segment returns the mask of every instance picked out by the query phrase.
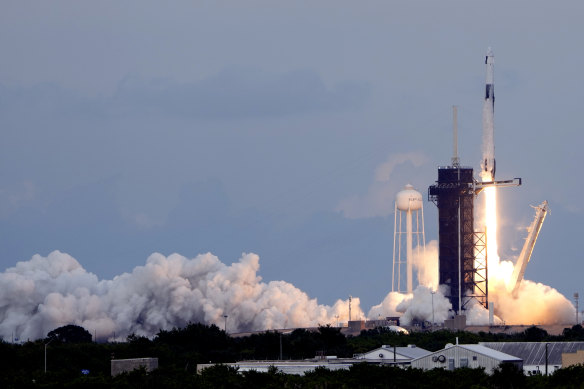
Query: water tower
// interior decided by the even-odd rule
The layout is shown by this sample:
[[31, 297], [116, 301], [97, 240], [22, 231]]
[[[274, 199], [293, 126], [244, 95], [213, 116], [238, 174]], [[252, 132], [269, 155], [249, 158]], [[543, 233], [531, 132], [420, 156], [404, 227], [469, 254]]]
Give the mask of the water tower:
[[406, 288], [405, 292], [412, 293], [413, 289], [412, 275], [413, 269], [413, 244], [415, 239], [417, 255], [420, 255], [422, 250], [425, 250], [424, 220], [423, 213], [423, 202], [421, 193], [415, 190], [413, 186], [408, 184], [405, 188], [396, 195], [394, 214], [395, 218], [394, 225], [393, 262], [392, 273], [392, 291], [403, 292], [402, 287], [402, 275], [405, 266], [406, 270]]

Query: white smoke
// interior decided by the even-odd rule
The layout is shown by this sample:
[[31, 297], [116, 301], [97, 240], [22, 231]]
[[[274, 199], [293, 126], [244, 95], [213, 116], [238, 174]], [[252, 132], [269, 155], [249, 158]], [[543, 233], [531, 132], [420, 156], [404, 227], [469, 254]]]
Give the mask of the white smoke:
[[495, 313], [507, 324], [569, 324], [574, 322], [576, 310], [572, 303], [564, 296], [552, 287], [525, 279], [521, 281], [517, 296], [513, 298], [511, 292], [513, 282], [514, 262], [500, 259], [496, 251], [494, 256], [489, 254], [488, 265], [488, 279], [489, 301], [494, 302]]
[[[302, 327], [330, 324], [348, 320], [349, 300], [339, 300], [332, 306], [322, 305], [291, 284], [283, 281], [263, 282], [257, 274], [259, 270], [259, 257], [254, 254], [243, 254], [239, 261], [228, 266], [211, 254], [203, 254], [191, 259], [175, 254], [166, 257], [160, 254], [152, 254], [144, 266], [138, 266], [131, 272], [117, 276], [112, 280], [99, 280], [96, 275], [88, 272], [72, 257], [57, 250], [45, 257], [36, 255], [28, 261], [20, 262], [0, 275], [0, 337], [7, 339], [12, 335], [23, 340], [44, 337], [52, 329], [69, 324], [77, 324], [96, 334], [100, 338], [124, 337], [132, 333], [151, 337], [160, 330], [183, 326], [190, 322], [200, 322], [217, 325], [222, 329], [227, 315], [227, 329], [230, 333], [255, 330]], [[506, 287], [514, 266], [509, 260], [489, 263], [489, 299], [495, 305], [495, 324], [564, 324], [573, 322], [575, 309], [571, 302], [554, 288], [527, 280], [522, 281], [516, 300], [511, 296]], [[401, 316], [401, 322], [406, 325], [419, 321], [442, 323], [452, 313], [450, 303], [436, 287], [438, 283], [438, 244], [432, 240], [415, 260], [419, 285], [411, 295], [390, 292], [381, 303], [371, 308], [367, 317], [374, 319], [380, 316]], [[467, 323], [473, 325], [489, 325], [488, 311], [479, 304], [471, 304], [466, 307]], [[352, 299], [353, 317], [364, 317], [358, 297]]]
[[574, 306], [568, 299], [555, 289], [549, 286], [524, 279], [520, 285], [517, 298], [511, 297], [509, 292], [503, 287], [494, 289], [489, 295], [489, 300], [494, 302], [495, 306], [495, 312], [504, 320], [506, 324], [565, 324], [574, 323], [576, 310]]
[[417, 272], [418, 283], [435, 291], [438, 287], [439, 276], [438, 269], [438, 241], [432, 240], [426, 245], [424, 249], [417, 248], [414, 252], [413, 259], [413, 264]]
[[[489, 301], [494, 303], [495, 313], [493, 324], [567, 324], [572, 323], [575, 317], [575, 309], [572, 303], [554, 288], [527, 280], [522, 281], [517, 298], [512, 297], [506, 286], [510, 281], [514, 266], [511, 261], [497, 261], [489, 264]], [[437, 241], [431, 241], [426, 246], [425, 252], [421, 250], [414, 250], [419, 253], [414, 259], [419, 285], [411, 295], [394, 292], [390, 292], [381, 303], [371, 308], [368, 314], [369, 319], [374, 319], [380, 316], [401, 316], [400, 323], [404, 325], [408, 325], [415, 321], [423, 321], [432, 322], [432, 312], [436, 323], [443, 323], [452, 313], [452, 307], [448, 300], [440, 289], [436, 290], [438, 282], [438, 246]], [[466, 304], [467, 325], [489, 325], [489, 311], [475, 300], [471, 300]], [[432, 291], [435, 291], [433, 305], [432, 302]]]
[[397, 292], [389, 292], [381, 303], [372, 307], [369, 312], [367, 316], [368, 318], [373, 319], [380, 317], [386, 317], [390, 316], [393, 317], [402, 315], [397, 310], [397, 306], [405, 299], [407, 295]]
[[401, 317], [400, 324], [408, 325], [415, 321], [424, 321], [441, 323], [448, 318], [449, 311], [452, 307], [448, 300], [441, 291], [436, 291], [432, 297], [432, 290], [420, 284], [414, 291], [412, 297], [405, 298], [397, 307], [398, 312], [403, 312], [403, 316]]
[[[31, 260], [22, 262], [0, 274], [0, 336], [6, 339], [14, 335], [24, 340], [44, 337], [52, 329], [69, 324], [80, 325], [101, 338], [124, 337], [132, 333], [151, 337], [160, 330], [183, 326], [190, 322], [201, 322], [224, 327], [227, 314], [227, 332], [315, 326], [336, 323], [337, 317], [341, 321], [348, 320], [348, 301], [339, 300], [332, 306], [322, 305], [291, 284], [283, 281], [262, 282], [257, 273], [259, 269], [259, 257], [254, 254], [243, 254], [239, 261], [228, 266], [211, 254], [203, 254], [191, 259], [175, 254], [166, 257], [156, 253], [151, 255], [144, 266], [138, 266], [131, 272], [117, 276], [112, 280], [100, 280], [93, 274], [88, 272], [70, 255], [55, 251], [44, 257], [36, 254]], [[355, 315], [363, 316], [358, 298], [352, 298], [352, 310]]]
[[450, 303], [441, 290], [437, 290], [438, 282], [438, 242], [434, 240], [427, 244], [425, 250], [417, 247], [414, 251], [414, 257], [413, 262], [417, 272], [418, 281], [418, 285], [411, 295], [394, 292], [390, 292], [380, 304], [371, 308], [368, 314], [369, 318], [373, 319], [379, 316], [400, 316], [400, 324], [408, 325], [416, 321], [423, 321], [441, 323], [449, 317], [449, 312], [452, 308]]

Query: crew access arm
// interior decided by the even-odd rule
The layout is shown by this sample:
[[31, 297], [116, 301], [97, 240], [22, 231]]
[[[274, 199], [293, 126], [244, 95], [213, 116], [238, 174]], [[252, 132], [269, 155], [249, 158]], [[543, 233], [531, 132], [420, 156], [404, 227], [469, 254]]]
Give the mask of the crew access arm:
[[528, 234], [522, 250], [515, 265], [509, 288], [513, 297], [517, 298], [518, 291], [526, 269], [527, 264], [530, 259], [538, 236], [542, 226], [543, 222], [548, 211], [549, 210], [547, 201], [545, 201], [537, 207], [534, 207], [536, 211], [535, 217], [532, 223], [528, 229]]

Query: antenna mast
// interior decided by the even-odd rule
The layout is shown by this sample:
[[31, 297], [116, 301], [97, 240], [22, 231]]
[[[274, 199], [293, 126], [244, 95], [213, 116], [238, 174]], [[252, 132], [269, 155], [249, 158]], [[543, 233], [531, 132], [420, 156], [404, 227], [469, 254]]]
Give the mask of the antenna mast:
[[460, 161], [458, 155], [458, 134], [457, 113], [457, 106], [454, 105], [452, 108], [453, 108], [453, 148], [452, 167], [456, 167], [460, 166]]

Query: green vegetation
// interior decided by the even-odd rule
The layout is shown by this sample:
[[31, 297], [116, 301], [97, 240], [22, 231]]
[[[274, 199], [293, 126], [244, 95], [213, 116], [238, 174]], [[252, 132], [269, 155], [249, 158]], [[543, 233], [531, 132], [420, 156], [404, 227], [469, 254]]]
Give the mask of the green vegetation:
[[[301, 377], [282, 374], [273, 368], [268, 373], [248, 372], [239, 373], [236, 369], [221, 364], [205, 370], [201, 374], [196, 374], [196, 365], [200, 363], [224, 363], [247, 359], [279, 359], [282, 343], [282, 359], [300, 359], [313, 357], [318, 353], [347, 357], [376, 348], [383, 344], [401, 346], [412, 344], [433, 351], [443, 348], [446, 343], [454, 343], [457, 336], [460, 343], [475, 343], [482, 341], [584, 341], [584, 330], [580, 325], [565, 329], [561, 336], [551, 336], [545, 331], [532, 326], [522, 333], [510, 335], [500, 334], [439, 331], [433, 332], [416, 332], [406, 335], [381, 329], [364, 331], [357, 337], [344, 337], [337, 328], [326, 326], [314, 331], [299, 329], [285, 335], [271, 331], [233, 339], [215, 325], [189, 324], [185, 328], [159, 332], [154, 339], [132, 335], [123, 343], [92, 343], [90, 334], [81, 327], [71, 325], [52, 330], [45, 339], [19, 344], [0, 342], [0, 388], [56, 387], [75, 388], [333, 388], [584, 388], [584, 366], [578, 366], [560, 370], [548, 377], [539, 376], [527, 377], [512, 367], [504, 365], [490, 377], [481, 369], [436, 370], [427, 372], [419, 370], [360, 364], [347, 371], [332, 371], [322, 368]], [[140, 370], [114, 377], [110, 377], [110, 359], [136, 358], [157, 356], [160, 368], [150, 373]], [[43, 373], [45, 343], [47, 348], [47, 374]], [[82, 370], [88, 370], [89, 374], [83, 374]]]

